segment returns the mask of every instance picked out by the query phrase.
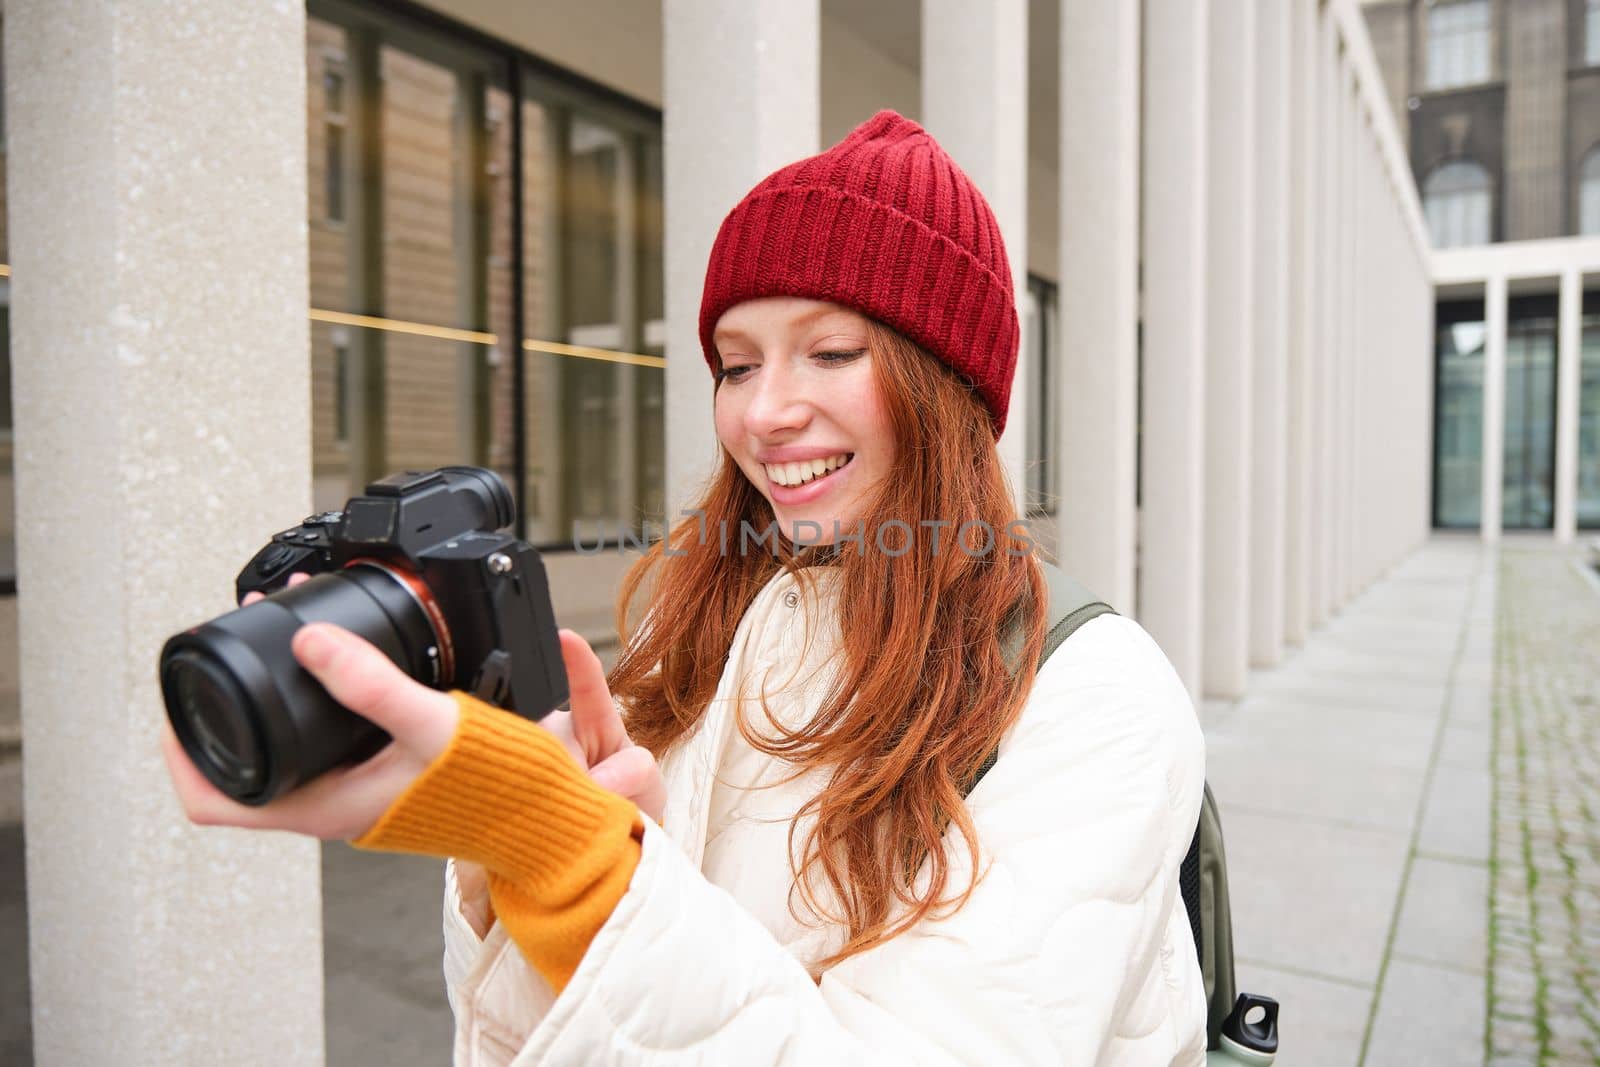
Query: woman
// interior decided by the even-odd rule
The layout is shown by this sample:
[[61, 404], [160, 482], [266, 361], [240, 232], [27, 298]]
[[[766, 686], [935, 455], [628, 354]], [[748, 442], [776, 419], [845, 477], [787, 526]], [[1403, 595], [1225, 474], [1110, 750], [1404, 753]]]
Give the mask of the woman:
[[[974, 186], [917, 124], [883, 111], [829, 151], [782, 169], [757, 186], [724, 222], [710, 260], [700, 324], [723, 460], [698, 509], [630, 573], [618, 612], [625, 650], [609, 681], [582, 639], [562, 633], [573, 710], [534, 725], [470, 699], [421, 688], [355, 636], [318, 624], [296, 635], [295, 655], [343, 703], [387, 728], [396, 742], [365, 765], [332, 774], [259, 810], [237, 807], [210, 790], [168, 738], [168, 758], [191, 819], [354, 839], [358, 846], [447, 856], [445, 971], [458, 1024], [457, 1059], [475, 1063], [1201, 1063], [1206, 1006], [1176, 874], [1197, 820], [1203, 774], [1202, 742], [1187, 694], [1153, 642], [1130, 620], [1106, 615], [1087, 624], [1034, 674], [1043, 638], [1043, 580], [1014, 514], [994, 444], [1005, 422], [1018, 338], [1010, 271], [992, 213]], [[648, 589], [639, 622], [627, 610]]]

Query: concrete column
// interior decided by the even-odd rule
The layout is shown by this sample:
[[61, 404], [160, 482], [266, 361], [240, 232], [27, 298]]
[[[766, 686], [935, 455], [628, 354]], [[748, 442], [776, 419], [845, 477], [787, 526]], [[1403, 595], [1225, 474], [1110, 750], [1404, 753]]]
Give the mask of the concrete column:
[[1582, 273], [1576, 269], [1568, 269], [1561, 275], [1558, 318], [1557, 395], [1554, 518], [1554, 533], [1558, 542], [1570, 543], [1576, 535], [1576, 502], [1578, 487], [1578, 459], [1581, 371]]
[[1141, 471], [1142, 501], [1138, 606], [1139, 619], [1159, 643], [1192, 693], [1198, 694], [1201, 685], [1205, 364], [1207, 197], [1207, 29], [1210, 5], [1206, 0], [1144, 0], [1142, 232], [1141, 239], [1144, 277]]
[[319, 845], [307, 838], [192, 828], [180, 815], [157, 746], [164, 711], [156, 682], [157, 654], [166, 636], [231, 608], [233, 574], [271, 531], [296, 523], [310, 507], [309, 340], [307, 310], [305, 31], [303, 5], [189, 0], [180, 8], [119, 0], [15, 0], [6, 6], [5, 53], [17, 507], [26, 832], [34, 1054], [37, 1064], [321, 1064], [324, 1051]]
[[1483, 384], [1481, 523], [1481, 538], [1488, 543], [1498, 542], [1501, 534], [1504, 433], [1504, 402], [1506, 371], [1507, 318], [1507, 278], [1503, 275], [1493, 275], [1486, 281], [1486, 339]]
[[1291, 5], [1278, 1], [1258, 4], [1255, 53], [1257, 64], [1253, 97], [1256, 102], [1254, 301], [1252, 415], [1249, 645], [1251, 663], [1268, 667], [1281, 659], [1284, 633], [1286, 482], [1290, 449], [1288, 437], [1290, 338], [1290, 207]]
[[1061, 467], [1058, 553], [1061, 567], [1114, 604], [1133, 609], [1136, 541], [1136, 471], [1138, 363], [1140, 4], [1064, 0], [1061, 11], [1060, 160], [1060, 421], [1055, 454]]
[[1251, 538], [1252, 396], [1253, 360], [1256, 150], [1255, 141], [1255, 0], [1213, 0], [1209, 33], [1208, 77], [1209, 81], [1206, 278], [1208, 311], [1205, 389], [1205, 477], [1203, 615], [1203, 688], [1208, 697], [1235, 698], [1244, 694], [1249, 672]]
[[665, 0], [662, 17], [663, 39], [667, 365], [665, 373], [666, 506], [669, 525], [698, 498], [705, 481], [715, 470], [719, 451], [712, 420], [712, 381], [701, 355], [697, 321], [707, 262], [718, 227], [726, 215], [754, 184], [780, 166], [818, 152], [820, 22], [818, 0]]
[[1317, 0], [1297, 0], [1292, 4], [1293, 62], [1290, 66], [1291, 197], [1289, 278], [1292, 317], [1288, 354], [1288, 473], [1286, 481], [1284, 639], [1291, 645], [1303, 644], [1310, 627], [1310, 580], [1314, 519], [1312, 473], [1314, 464], [1315, 358], [1317, 343], [1317, 268], [1320, 259], [1316, 223], [1321, 168], [1317, 164], [1319, 145], [1315, 132], [1321, 86], [1317, 78]]
[[1337, 282], [1337, 233], [1336, 220], [1337, 160], [1336, 119], [1338, 103], [1335, 75], [1338, 33], [1330, 5], [1323, 5], [1318, 14], [1318, 105], [1313, 134], [1318, 141], [1317, 162], [1319, 171], [1315, 255], [1317, 262], [1317, 339], [1312, 371], [1314, 378], [1314, 440], [1310, 481], [1314, 496], [1311, 545], [1310, 598], [1310, 622], [1314, 628], [1326, 620], [1331, 611], [1329, 578], [1334, 509], [1330, 465], [1333, 448], [1332, 367], [1336, 355], [1337, 305], [1333, 300]]
[[1340, 385], [1338, 399], [1341, 406], [1341, 444], [1336, 454], [1342, 512], [1336, 563], [1336, 602], [1342, 607], [1354, 593], [1353, 550], [1355, 525], [1360, 519], [1356, 502], [1356, 439], [1358, 415], [1355, 402], [1356, 365], [1361, 323], [1368, 310], [1361, 297], [1357, 274], [1360, 235], [1363, 221], [1358, 212], [1359, 163], [1364, 150], [1362, 109], [1357, 93], [1353, 66], [1347, 54], [1341, 66], [1341, 94], [1343, 118], [1342, 148], [1344, 236], [1342, 244], [1341, 329]]
[[1347, 416], [1344, 393], [1349, 350], [1350, 316], [1348, 257], [1352, 222], [1349, 210], [1349, 116], [1352, 103], [1343, 48], [1336, 45], [1333, 67], [1333, 110], [1331, 118], [1333, 188], [1331, 208], [1335, 231], [1330, 245], [1332, 280], [1330, 295], [1333, 310], [1330, 323], [1331, 349], [1328, 371], [1330, 433], [1324, 471], [1331, 503], [1326, 554], [1325, 597], [1331, 615], [1343, 606], [1343, 551], [1349, 512], [1344, 473], [1348, 452]]
[[[922, 0], [922, 122], [983, 193], [995, 213], [1005, 243], [1020, 309], [1027, 288], [1027, 8], [1023, 0], [993, 0], [982, 5], [956, 0]], [[998, 449], [1021, 514], [1026, 495], [1025, 456], [1030, 388], [1019, 360], [1019, 374], [1013, 385], [1013, 402]]]

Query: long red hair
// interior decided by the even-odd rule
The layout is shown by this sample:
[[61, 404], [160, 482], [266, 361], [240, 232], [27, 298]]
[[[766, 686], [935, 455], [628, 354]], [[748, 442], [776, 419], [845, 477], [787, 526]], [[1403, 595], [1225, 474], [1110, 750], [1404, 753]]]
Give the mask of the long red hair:
[[[794, 571], [819, 560], [840, 568], [837, 603], [843, 660], [836, 685], [805, 725], [756, 736], [742, 714], [740, 727], [755, 747], [792, 763], [797, 774], [825, 768], [830, 783], [801, 810], [817, 816], [802, 851], [794, 885], [815, 913], [847, 925], [848, 941], [826, 966], [893, 938], [929, 914], [946, 914], [964, 904], [977, 879], [955, 888], [944, 840], [952, 830], [979, 871], [978, 841], [964, 802], [965, 790], [1021, 711], [1043, 643], [1044, 585], [1029, 542], [1016, 528], [1014, 503], [998, 459], [987, 411], [973, 392], [940, 363], [890, 328], [874, 323], [868, 334], [873, 372], [889, 413], [896, 442], [895, 468], [867, 507], [865, 548], [753, 550], [723, 552], [717, 536], [700, 536], [723, 520], [735, 532], [742, 520], [763, 531], [775, 516], [726, 452], [699, 505], [705, 522], [684, 521], [647, 552], [625, 577], [616, 616], [624, 650], [610, 677], [611, 690], [627, 710], [629, 736], [659, 757], [694, 729], [719, 685], [736, 627], [757, 593], [781, 568]], [[897, 519], [910, 529], [912, 549], [896, 557], [875, 549], [874, 529]], [[808, 887], [821, 875], [844, 914], [823, 907]], [[648, 610], [632, 621], [629, 607], [644, 588], [650, 591]], [[906, 531], [885, 530], [884, 545], [898, 553]], [[1009, 661], [1001, 645], [1008, 635], [1021, 643]], [[955, 543], [956, 532], [974, 522], [964, 550]], [[923, 519], [950, 521], [938, 531], [921, 524]]]

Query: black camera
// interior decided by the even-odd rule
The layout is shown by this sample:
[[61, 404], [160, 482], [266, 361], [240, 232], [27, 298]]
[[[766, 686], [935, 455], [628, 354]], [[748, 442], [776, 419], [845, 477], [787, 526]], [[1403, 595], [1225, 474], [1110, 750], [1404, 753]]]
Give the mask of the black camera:
[[[294, 658], [289, 643], [301, 624], [325, 620], [350, 630], [378, 647], [412, 678], [433, 688], [461, 689], [536, 721], [568, 698], [568, 689], [544, 567], [535, 548], [501, 531], [514, 520], [514, 499], [497, 473], [477, 467], [446, 467], [428, 472], [407, 471], [370, 484], [341, 511], [321, 513], [276, 536], [238, 574], [237, 598], [258, 590], [268, 596], [168, 639], [161, 653], [160, 679], [168, 715], [177, 736], [195, 766], [224, 793], [246, 804], [260, 805], [338, 765], [369, 758], [390, 740], [381, 728], [338, 704]], [[315, 575], [290, 589], [286, 580], [297, 571]]]

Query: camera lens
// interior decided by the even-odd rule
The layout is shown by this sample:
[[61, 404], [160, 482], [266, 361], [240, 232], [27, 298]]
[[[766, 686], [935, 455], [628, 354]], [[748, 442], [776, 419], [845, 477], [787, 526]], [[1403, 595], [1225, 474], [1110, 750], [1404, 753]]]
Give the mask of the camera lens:
[[374, 644], [411, 677], [431, 686], [444, 681], [450, 640], [423, 584], [402, 572], [374, 563], [359, 563], [339, 572], [324, 574], [171, 638], [162, 651], [160, 676], [169, 719], [190, 760], [220, 790], [243, 803], [260, 805], [338, 765], [366, 758], [386, 745], [389, 736], [369, 721], [340, 706], [293, 657], [289, 643], [300, 626], [317, 620], [338, 624]]
[[229, 793], [248, 792], [265, 771], [261, 745], [252, 720], [235, 712], [244, 704], [244, 696], [231, 677], [218, 670], [215, 664], [190, 649], [176, 654], [168, 666], [176, 701], [198, 747], [203, 751], [206, 761], [230, 784]]

